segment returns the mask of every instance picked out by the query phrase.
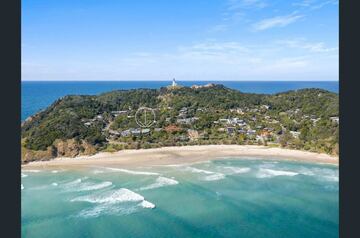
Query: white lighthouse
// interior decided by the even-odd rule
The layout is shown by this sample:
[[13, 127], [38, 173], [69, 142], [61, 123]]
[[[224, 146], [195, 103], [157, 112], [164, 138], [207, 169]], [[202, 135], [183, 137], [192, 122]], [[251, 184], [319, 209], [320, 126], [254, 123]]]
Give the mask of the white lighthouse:
[[177, 85], [176, 80], [175, 82], [175, 78], [173, 78], [172, 83], [172, 87], [176, 87]]

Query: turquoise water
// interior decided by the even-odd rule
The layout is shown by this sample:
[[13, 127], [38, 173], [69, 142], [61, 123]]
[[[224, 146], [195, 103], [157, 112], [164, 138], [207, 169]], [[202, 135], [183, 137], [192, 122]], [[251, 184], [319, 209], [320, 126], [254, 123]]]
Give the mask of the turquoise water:
[[339, 214], [339, 200], [338, 167], [331, 165], [312, 164], [281, 160], [245, 159], [230, 158], [201, 163], [167, 166], [142, 167], [126, 169], [113, 166], [101, 167], [89, 167], [78, 170], [22, 170], [22, 236], [27, 238], [56, 237], [107, 237], [157, 237], [240, 237], [244, 238], [257, 237], [277, 238], [282, 237], [314, 237], [321, 238], [338, 237]]
[[[108, 82], [104, 81], [82, 82], [32, 82], [26, 81], [21, 83], [21, 121], [25, 120], [26, 118], [47, 107], [57, 99], [63, 96], [71, 94], [74, 95], [93, 95], [114, 90], [125, 89], [148, 88], [158, 88], [169, 85], [171, 81], [128, 81]], [[275, 93], [304, 88], [321, 88], [338, 93], [339, 89], [339, 83], [334, 81], [322, 82], [311, 81], [309, 82], [263, 82], [259, 81], [255, 82], [243, 81], [215, 81], [211, 83], [219, 83], [231, 88], [244, 92], [253, 93]], [[197, 81], [183, 81], [178, 83], [185, 86], [190, 86], [195, 84], [202, 85], [211, 82]]]

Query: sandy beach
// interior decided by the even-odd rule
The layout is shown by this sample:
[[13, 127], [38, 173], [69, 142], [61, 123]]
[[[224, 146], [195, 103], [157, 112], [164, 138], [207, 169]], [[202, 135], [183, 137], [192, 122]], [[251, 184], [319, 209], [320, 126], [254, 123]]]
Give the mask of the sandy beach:
[[62, 168], [67, 167], [81, 167], [96, 166], [111, 165], [119, 167], [126, 167], [149, 166], [191, 163], [224, 158], [234, 157], [238, 158], [255, 157], [273, 159], [278, 159], [297, 160], [306, 162], [338, 164], [340, 158], [324, 154], [295, 150], [262, 146], [250, 145], [203, 145], [199, 146], [167, 147], [150, 149], [130, 150], [125, 150], [112, 153], [106, 152], [101, 152], [91, 156], [81, 156], [74, 158], [68, 158], [62, 157], [47, 161], [32, 162], [21, 166], [27, 169], [37, 168], [35, 169], [44, 169], [58, 167]]

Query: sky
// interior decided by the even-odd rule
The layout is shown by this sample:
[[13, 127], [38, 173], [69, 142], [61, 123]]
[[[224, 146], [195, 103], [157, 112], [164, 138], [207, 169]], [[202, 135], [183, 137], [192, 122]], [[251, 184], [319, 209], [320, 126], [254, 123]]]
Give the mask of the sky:
[[338, 0], [176, 0], [59, 0], [22, 0], [22, 80], [51, 81], [59, 80], [66, 81], [121, 80], [125, 81], [142, 80], [170, 80], [174, 77], [178, 80], [233, 81], [337, 81], [339, 77], [339, 36], [339, 25]]

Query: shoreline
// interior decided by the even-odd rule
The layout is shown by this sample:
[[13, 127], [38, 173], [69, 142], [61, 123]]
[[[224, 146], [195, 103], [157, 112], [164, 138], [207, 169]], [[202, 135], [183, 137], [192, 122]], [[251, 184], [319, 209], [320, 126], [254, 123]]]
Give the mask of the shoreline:
[[149, 149], [129, 150], [125, 150], [114, 152], [100, 152], [94, 155], [88, 156], [81, 156], [73, 158], [61, 157], [46, 161], [33, 161], [20, 167], [28, 169], [34, 168], [39, 169], [73, 167], [84, 167], [110, 165], [121, 167], [154, 166], [159, 165], [168, 165], [190, 163], [205, 161], [222, 159], [232, 157], [240, 158], [242, 157], [246, 158], [251, 157], [255, 158], [292, 160], [305, 162], [318, 163], [323, 163], [337, 165], [339, 164], [339, 158], [325, 154], [296, 150], [282, 148], [253, 145], [196, 145], [192, 146], [179, 146], [155, 148]]

